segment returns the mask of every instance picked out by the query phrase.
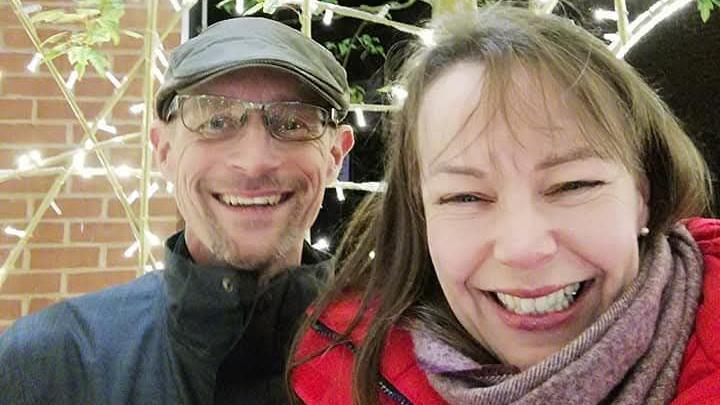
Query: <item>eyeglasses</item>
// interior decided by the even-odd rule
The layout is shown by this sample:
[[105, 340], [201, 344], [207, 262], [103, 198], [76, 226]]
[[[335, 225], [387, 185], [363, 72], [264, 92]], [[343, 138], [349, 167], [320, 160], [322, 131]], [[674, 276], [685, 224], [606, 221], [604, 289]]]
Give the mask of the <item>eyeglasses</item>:
[[264, 124], [274, 138], [283, 141], [312, 141], [322, 137], [329, 124], [338, 124], [340, 120], [339, 112], [333, 108], [329, 110], [322, 107], [300, 102], [285, 102], [255, 103], [227, 97], [208, 95], [178, 95], [173, 99], [167, 118], [168, 122], [178, 112], [183, 125], [190, 131], [199, 135], [206, 139], [224, 139], [236, 134], [246, 124], [249, 111], [257, 110], [262, 113]]

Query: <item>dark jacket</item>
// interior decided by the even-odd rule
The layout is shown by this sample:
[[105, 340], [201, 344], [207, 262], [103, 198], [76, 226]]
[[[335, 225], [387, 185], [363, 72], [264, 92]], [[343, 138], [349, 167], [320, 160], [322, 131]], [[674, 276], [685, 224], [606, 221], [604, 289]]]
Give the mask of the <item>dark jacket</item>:
[[167, 241], [166, 270], [153, 272], [126, 284], [62, 302], [36, 314], [19, 320], [0, 337], [0, 404], [245, 404], [287, 404], [283, 381], [284, 366], [289, 345], [301, 314], [316, 294], [319, 285], [325, 277], [328, 257], [306, 246], [303, 252], [303, 266], [282, 272], [263, 287], [258, 286], [256, 273], [224, 267], [202, 266], [192, 262], [181, 232]]

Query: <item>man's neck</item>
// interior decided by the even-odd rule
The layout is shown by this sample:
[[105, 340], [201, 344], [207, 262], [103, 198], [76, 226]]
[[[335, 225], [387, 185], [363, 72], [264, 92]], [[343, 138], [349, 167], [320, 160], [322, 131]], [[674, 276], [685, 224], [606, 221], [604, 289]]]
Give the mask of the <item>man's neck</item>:
[[280, 258], [273, 258], [266, 263], [255, 266], [240, 266], [230, 263], [214, 254], [192, 231], [185, 229], [185, 244], [192, 260], [196, 263], [201, 265], [222, 266], [230, 266], [238, 268], [239, 270], [256, 271], [260, 273], [259, 279], [262, 284], [281, 271], [288, 268], [300, 266], [302, 259], [303, 246], [302, 242], [297, 248], [292, 249]]

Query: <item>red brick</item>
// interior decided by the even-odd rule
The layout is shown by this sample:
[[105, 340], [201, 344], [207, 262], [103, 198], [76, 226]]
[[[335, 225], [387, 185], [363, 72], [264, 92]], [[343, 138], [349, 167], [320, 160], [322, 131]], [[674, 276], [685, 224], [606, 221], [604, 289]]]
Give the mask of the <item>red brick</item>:
[[[50, 72], [45, 63], [40, 64], [36, 73], [28, 72], [27, 67], [35, 55], [34, 49], [26, 50], [7, 50], [0, 53], [0, 69], [7, 73], [22, 73], [30, 75], [42, 75], [49, 76]], [[52, 61], [57, 70], [67, 79], [72, 67], [66, 56], [61, 56], [56, 58]], [[88, 76], [94, 72], [87, 72]]]
[[62, 94], [57, 84], [53, 78], [47, 77], [29, 76], [31, 77], [5, 77], [2, 89], [2, 94], [6, 96], [36, 96], [41, 95], [45, 97], [53, 96], [58, 97], [62, 97]]
[[131, 281], [136, 277], [135, 271], [104, 271], [100, 272], [75, 274], [67, 274], [67, 288], [69, 293], [83, 293], [90, 292]]
[[[3, 36], [5, 47], [12, 49], [35, 49], [29, 37], [22, 27], [18, 28], [5, 28]], [[42, 41], [64, 30], [52, 29], [42, 28], [37, 30], [38, 37]]]
[[[70, 189], [75, 193], [101, 193], [103, 194], [114, 193], [107, 177], [93, 177], [87, 179], [75, 176], [72, 180]], [[118, 179], [124, 190], [126, 195], [128, 195], [139, 186], [139, 181], [134, 178], [120, 178]]]
[[[67, 102], [63, 99], [57, 99], [55, 100], [37, 100], [37, 117], [40, 119], [55, 119], [74, 120], [76, 118]], [[92, 102], [88, 101], [83, 102], [78, 102], [80, 109], [87, 120], [92, 120], [93, 117], [97, 116], [102, 108], [104, 103], [99, 101]]]
[[[128, 247], [123, 247], [121, 248], [108, 248], [106, 256], [106, 266], [110, 268], [115, 267], [121, 267], [125, 268], [137, 266], [138, 260], [136, 254], [129, 258], [124, 256], [124, 253]], [[155, 259], [160, 261], [164, 260], [164, 246], [153, 246], [151, 250]]]
[[71, 240], [74, 242], [78, 241], [106, 243], [107, 242], [126, 242], [131, 243], [134, 239], [129, 224], [125, 223], [112, 223], [90, 222], [84, 223], [75, 223], [71, 224]]
[[2, 99], [0, 100], [0, 119], [6, 119], [19, 120], [23, 119], [28, 120], [32, 118], [33, 100]]
[[20, 26], [20, 23], [17, 18], [11, 7], [7, 4], [2, 4], [4, 5], [0, 5], [0, 27], [16, 26]]
[[[55, 202], [61, 210], [62, 215], [58, 215], [52, 208], [47, 211], [45, 218], [92, 218], [99, 217], [102, 212], [102, 200], [98, 198], [56, 198]], [[39, 198], [32, 203], [33, 211], [42, 202]]]
[[[139, 122], [143, 119], [141, 114], [137, 116], [138, 124], [115, 125], [112, 121], [108, 123], [116, 127], [118, 136], [141, 132], [142, 130]], [[79, 125], [73, 125], [73, 141], [76, 143], [80, 143], [84, 138], [84, 133]], [[97, 131], [96, 135], [99, 141], [108, 140], [115, 136], [115, 135], [110, 134], [103, 131]], [[139, 137], [136, 138], [117, 145], [134, 145], [139, 144]]]
[[[147, 11], [145, 8], [135, 8], [127, 7], [123, 16], [120, 21], [122, 27], [127, 28], [131, 28], [140, 33], [146, 27]], [[160, 1], [157, 13], [157, 28], [160, 32], [164, 31], [166, 25], [176, 13], [172, 7], [165, 7], [169, 5], [169, 1], [167, 5]]]
[[20, 149], [0, 148], [0, 167], [5, 168], [13, 169], [17, 168], [17, 163], [20, 155], [28, 153], [32, 149], [38, 150], [43, 158], [53, 156], [71, 149], [68, 147], [62, 147], [56, 148], [54, 147], [32, 148], [32, 146], [27, 146], [26, 148]]
[[37, 273], [29, 274], [25, 273], [21, 274], [17, 271], [11, 271], [8, 276], [5, 282], [0, 289], [0, 293], [7, 294], [33, 294], [54, 293], [59, 292], [60, 288], [61, 275], [57, 273]]
[[35, 125], [25, 124], [0, 124], [0, 143], [25, 144], [64, 144], [66, 141], [66, 126], [62, 125], [47, 125], [39, 124]]
[[98, 247], [60, 247], [56, 248], [32, 248], [31, 252], [30, 269], [51, 269], [74, 268], [91, 267], [96, 269], [99, 265], [99, 258], [100, 252]]
[[0, 320], [13, 320], [19, 318], [22, 314], [22, 302], [19, 300], [4, 299], [0, 299]]
[[23, 199], [0, 199], [0, 219], [25, 219], [27, 211], [27, 202]]
[[0, 183], [0, 195], [9, 194], [47, 193], [56, 178], [48, 176], [46, 177], [32, 177], [24, 179], [16, 179], [10, 180]]
[[[174, 198], [154, 197], [150, 199], [149, 213], [151, 217], [175, 217], [178, 213], [176, 203]], [[110, 200], [107, 213], [108, 217], [125, 217], [125, 212], [119, 201], [115, 200]], [[140, 204], [136, 202], [132, 206], [137, 210]]]
[[53, 305], [59, 301], [55, 299], [45, 298], [31, 298], [29, 305], [28, 314], [34, 313]]

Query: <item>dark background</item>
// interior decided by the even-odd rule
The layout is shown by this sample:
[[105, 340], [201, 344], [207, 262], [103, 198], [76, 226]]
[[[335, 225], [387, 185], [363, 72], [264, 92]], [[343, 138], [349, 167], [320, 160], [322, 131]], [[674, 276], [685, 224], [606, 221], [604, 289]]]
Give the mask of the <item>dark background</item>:
[[[686, 130], [703, 152], [715, 176], [714, 183], [718, 189], [717, 176], [720, 172], [720, 45], [720, 10], [714, 10], [706, 23], [702, 22], [694, 1], [658, 25], [624, 56], [658, 92], [684, 124]], [[412, 36], [390, 28], [336, 15], [331, 26], [325, 26], [317, 17], [312, 26], [313, 38], [323, 44], [327, 41], [337, 41], [360, 34], [368, 34], [379, 38], [387, 55], [388, 63], [381, 57], [355, 51], [348, 60], [346, 67], [351, 84], [359, 84], [367, 90], [365, 103], [386, 103], [382, 95], [372, 91], [382, 86], [390, 72], [384, 70], [400, 61], [399, 53]], [[344, 179], [358, 182], [379, 181], [382, 174], [383, 148], [381, 137], [382, 114], [365, 112], [368, 124], [363, 130], [356, 127], [354, 114], [350, 113], [348, 120], [356, 129], [356, 143], [343, 174]], [[317, 222], [312, 231], [312, 242], [324, 236], [334, 250], [347, 220], [365, 192], [345, 190], [345, 202], [338, 201], [334, 190], [328, 190]], [[615, 21], [598, 22], [591, 16], [594, 8], [613, 9], [613, 0], [579, 0], [571, 3], [561, 2], [554, 12], [572, 19], [599, 37], [616, 31]], [[431, 7], [419, 0], [406, 9], [390, 12], [393, 20], [418, 25], [430, 19]], [[215, 6], [220, 1], [208, 0], [207, 5], [207, 25], [233, 16]], [[190, 32], [193, 37], [203, 28], [201, 7], [204, 2], [199, 2], [190, 12]], [[629, 0], [627, 5], [630, 21], [653, 4], [655, 0]], [[281, 10], [271, 17], [299, 29], [297, 14], [294, 10]], [[352, 7], [383, 5], [384, 1], [372, 0], [361, 2], [355, 0], [340, 0], [339, 4]], [[716, 198], [716, 214], [720, 207]]]

